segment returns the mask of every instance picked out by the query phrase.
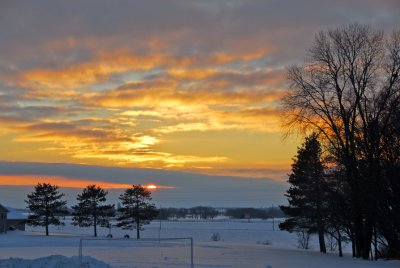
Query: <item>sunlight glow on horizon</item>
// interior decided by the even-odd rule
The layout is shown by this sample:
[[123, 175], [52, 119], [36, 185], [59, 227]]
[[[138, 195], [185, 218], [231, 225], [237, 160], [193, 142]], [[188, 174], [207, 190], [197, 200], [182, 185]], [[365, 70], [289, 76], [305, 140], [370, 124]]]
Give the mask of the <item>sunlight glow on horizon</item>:
[[[60, 187], [69, 188], [84, 188], [90, 185], [95, 185], [102, 188], [107, 189], [122, 189], [131, 188], [133, 184], [128, 184], [108, 182], [101, 181], [83, 180], [69, 178], [49, 176], [35, 175], [0, 175], [0, 185], [7, 186], [34, 186], [38, 183], [49, 183]], [[144, 187], [148, 189], [154, 190], [159, 189], [172, 189], [176, 187], [162, 185], [150, 184]]]
[[148, 185], [145, 187], [150, 190], [155, 190], [159, 188], [155, 185], [153, 184], [152, 184]]

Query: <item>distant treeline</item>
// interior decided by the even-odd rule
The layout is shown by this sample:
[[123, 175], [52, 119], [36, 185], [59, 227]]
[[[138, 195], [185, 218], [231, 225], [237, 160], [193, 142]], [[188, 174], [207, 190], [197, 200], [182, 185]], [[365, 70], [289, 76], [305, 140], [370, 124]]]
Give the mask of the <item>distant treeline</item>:
[[276, 218], [281, 218], [285, 217], [285, 215], [279, 207], [271, 207], [269, 208], [263, 208], [259, 209], [255, 208], [233, 208], [227, 209], [225, 215], [235, 219], [257, 218], [263, 219]]
[[285, 215], [279, 207], [261, 208], [225, 208], [217, 209], [212, 207], [202, 206], [198, 206], [190, 208], [163, 208], [159, 209], [159, 219], [165, 220], [189, 218], [194, 219], [198, 219], [211, 220], [218, 216], [226, 216], [233, 219], [254, 219], [256, 218], [261, 219], [278, 218], [285, 217]]

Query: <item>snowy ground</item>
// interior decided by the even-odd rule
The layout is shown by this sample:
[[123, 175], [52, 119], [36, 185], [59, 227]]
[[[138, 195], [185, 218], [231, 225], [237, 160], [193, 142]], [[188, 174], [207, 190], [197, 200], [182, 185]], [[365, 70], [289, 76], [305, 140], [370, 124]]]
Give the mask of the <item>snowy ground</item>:
[[[348, 267], [354, 268], [369, 267], [400, 267], [400, 261], [381, 261], [375, 262], [352, 259], [348, 254], [343, 258], [339, 258], [336, 253], [322, 254], [316, 251], [317, 247], [315, 239], [311, 242], [312, 248], [308, 251], [297, 249], [297, 239], [295, 235], [279, 231], [277, 226], [273, 232], [272, 222], [259, 220], [245, 221], [222, 221], [166, 221], [160, 222], [153, 222], [141, 233], [142, 238], [189, 237], [194, 238], [194, 261], [195, 267], [242, 267], [303, 268], [325, 267], [329, 268]], [[29, 267], [76, 267], [77, 261], [78, 249], [80, 238], [91, 238], [92, 229], [74, 227], [67, 223], [66, 226], [51, 229], [50, 237], [44, 237], [42, 228], [28, 228], [26, 232], [17, 231], [0, 234], [0, 262], [0, 268], [23, 267], [23, 262], [19, 260], [4, 260], [11, 258], [35, 259], [52, 255], [62, 255], [66, 257], [54, 256], [50, 259], [37, 260]], [[106, 263], [113, 267], [190, 267], [190, 247], [188, 241], [177, 242], [138, 242], [132, 238], [128, 240], [106, 241], [84, 241], [83, 254], [101, 261], [96, 263], [95, 260], [85, 260], [93, 267], [107, 267]], [[114, 238], [121, 238], [127, 233], [134, 238], [134, 232], [112, 228], [111, 232]], [[104, 228], [100, 228], [98, 236], [104, 238], [111, 230]], [[221, 241], [211, 241], [212, 233], [219, 233]], [[350, 250], [349, 245], [345, 250]]]

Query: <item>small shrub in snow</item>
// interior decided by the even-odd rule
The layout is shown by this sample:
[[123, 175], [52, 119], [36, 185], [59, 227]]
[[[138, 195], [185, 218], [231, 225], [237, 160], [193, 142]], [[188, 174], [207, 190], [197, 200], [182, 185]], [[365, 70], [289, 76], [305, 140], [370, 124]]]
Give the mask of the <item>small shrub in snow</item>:
[[213, 233], [212, 237], [211, 235], [211, 240], [214, 241], [220, 241], [221, 239], [221, 237], [219, 233]]
[[272, 245], [271, 241], [269, 240], [265, 240], [265, 241], [261, 243], [264, 245]]
[[301, 230], [296, 231], [296, 233], [298, 240], [298, 247], [302, 249], [308, 249], [310, 248], [309, 243], [311, 236], [311, 235], [308, 231], [304, 229], [299, 229]]
[[336, 251], [338, 246], [338, 244], [335, 238], [331, 235], [327, 235], [326, 238], [326, 242], [328, 249], [332, 252]]
[[257, 240], [256, 244], [268, 245], [272, 245], [272, 244], [270, 240], [266, 240], [262, 242], [258, 241]]

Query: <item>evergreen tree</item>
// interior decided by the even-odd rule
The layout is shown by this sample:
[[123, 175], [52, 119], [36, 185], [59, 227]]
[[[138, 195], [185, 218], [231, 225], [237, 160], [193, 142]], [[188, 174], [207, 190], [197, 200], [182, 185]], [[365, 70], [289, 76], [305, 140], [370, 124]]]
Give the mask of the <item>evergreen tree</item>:
[[45, 183], [39, 183], [34, 187], [34, 191], [27, 195], [27, 200], [24, 201], [27, 203], [27, 207], [30, 211], [30, 214], [28, 218], [28, 224], [34, 226], [44, 226], [46, 231], [46, 236], [50, 235], [49, 234], [49, 225], [60, 225], [64, 223], [59, 220], [59, 216], [67, 215], [68, 213], [65, 207], [67, 202], [63, 200], [64, 194], [59, 192], [58, 186], [53, 185]]
[[292, 166], [292, 171], [288, 180], [290, 187], [285, 195], [288, 198], [289, 206], [281, 206], [281, 209], [290, 217], [279, 225], [280, 229], [289, 231], [306, 230], [308, 233], [317, 232], [319, 237], [320, 251], [325, 253], [326, 249], [324, 239], [324, 201], [323, 185], [324, 175], [324, 167], [321, 161], [322, 150], [316, 134], [312, 134], [311, 136], [307, 137], [304, 144], [298, 150], [297, 155]]
[[129, 229], [136, 228], [136, 233], [137, 239], [140, 239], [140, 230], [142, 230], [142, 226], [150, 223], [150, 221], [157, 217], [158, 212], [154, 204], [150, 203], [151, 199], [151, 191], [140, 185], [134, 185], [130, 188], [126, 189], [124, 193], [120, 195], [119, 199], [121, 200], [122, 206], [119, 210], [121, 216], [117, 218], [118, 222], [117, 226], [125, 229]]
[[77, 225], [81, 227], [86, 227], [93, 226], [94, 230], [94, 236], [97, 237], [97, 225], [104, 227], [109, 226], [109, 218], [114, 216], [114, 205], [105, 205], [106, 199], [108, 192], [101, 188], [94, 185], [90, 185], [83, 189], [83, 193], [77, 196], [78, 204], [72, 207], [74, 211], [73, 214], [74, 215], [72, 224]]

